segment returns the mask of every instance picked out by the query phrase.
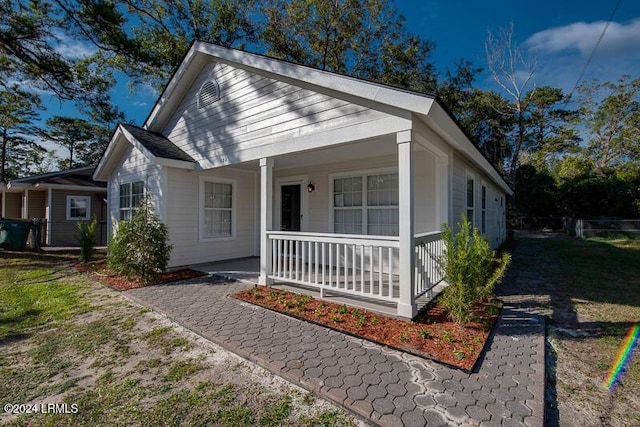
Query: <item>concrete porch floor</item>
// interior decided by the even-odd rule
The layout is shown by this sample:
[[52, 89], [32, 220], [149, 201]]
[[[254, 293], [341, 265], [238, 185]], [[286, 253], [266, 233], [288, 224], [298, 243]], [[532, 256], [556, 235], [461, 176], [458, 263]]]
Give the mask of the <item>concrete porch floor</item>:
[[[304, 294], [331, 302], [353, 306], [392, 317], [396, 317], [396, 303], [382, 301], [370, 298], [347, 295], [339, 292], [326, 290], [324, 297], [320, 298], [320, 292], [318, 288], [285, 282], [276, 282], [272, 286], [276, 288], [292, 292]], [[258, 284], [260, 267], [260, 257], [249, 257], [190, 266], [195, 270], [201, 271], [211, 275], [239, 281], [245, 284], [252, 285]], [[433, 298], [425, 294], [416, 300], [419, 310], [429, 303]], [[431, 295], [436, 295], [444, 288], [438, 284]]]

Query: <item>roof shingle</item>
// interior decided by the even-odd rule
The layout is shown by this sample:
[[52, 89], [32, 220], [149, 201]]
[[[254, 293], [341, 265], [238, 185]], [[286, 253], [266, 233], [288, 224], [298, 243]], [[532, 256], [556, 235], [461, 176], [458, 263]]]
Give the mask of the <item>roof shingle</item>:
[[122, 124], [122, 127], [130, 133], [152, 154], [157, 157], [174, 160], [190, 162], [196, 162], [193, 158], [160, 133], [149, 131], [140, 127], [127, 124]]

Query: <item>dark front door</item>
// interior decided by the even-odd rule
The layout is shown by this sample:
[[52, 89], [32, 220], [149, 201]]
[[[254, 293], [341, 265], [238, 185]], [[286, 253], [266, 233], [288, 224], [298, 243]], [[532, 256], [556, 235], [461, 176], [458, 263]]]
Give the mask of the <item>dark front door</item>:
[[292, 185], [285, 185], [281, 186], [281, 231], [301, 231], [301, 184], [294, 184]]

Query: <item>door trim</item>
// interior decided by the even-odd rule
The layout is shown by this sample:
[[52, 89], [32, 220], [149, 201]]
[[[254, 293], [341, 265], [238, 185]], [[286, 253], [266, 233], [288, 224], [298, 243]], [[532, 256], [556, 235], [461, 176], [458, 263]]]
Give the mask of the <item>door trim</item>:
[[308, 192], [306, 191], [306, 187], [309, 183], [309, 179], [307, 175], [300, 175], [302, 176], [284, 177], [275, 179], [275, 202], [273, 208], [274, 209], [273, 216], [274, 219], [273, 224], [274, 228], [280, 229], [281, 223], [282, 194], [281, 187], [288, 185], [300, 185], [301, 199], [301, 213], [302, 217], [300, 226], [301, 232], [309, 231], [308, 222]]

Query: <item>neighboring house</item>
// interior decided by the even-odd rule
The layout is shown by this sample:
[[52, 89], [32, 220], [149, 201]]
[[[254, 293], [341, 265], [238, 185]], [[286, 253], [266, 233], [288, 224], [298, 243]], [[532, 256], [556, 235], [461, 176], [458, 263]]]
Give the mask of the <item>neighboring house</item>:
[[172, 248], [170, 267], [260, 255], [260, 283], [286, 282], [335, 293], [373, 300], [393, 306], [398, 316], [411, 317], [417, 312], [419, 299], [441, 280], [432, 256], [442, 251], [441, 223], [455, 224], [465, 211], [494, 247], [505, 239], [505, 198], [511, 189], [434, 97], [202, 42], [194, 42], [142, 127], [119, 125], [94, 173], [94, 179], [108, 182], [110, 222], [126, 218], [145, 191], [151, 195], [161, 219], [167, 224]]
[[37, 175], [11, 180], [5, 185], [0, 185], [0, 214], [1, 218], [18, 219], [43, 219], [43, 244], [51, 246], [78, 246], [78, 238], [77, 221], [89, 221], [95, 215], [98, 221], [97, 242], [100, 246], [106, 244], [107, 236], [107, 213], [106, 202], [107, 190], [104, 182], [94, 181], [92, 177], [94, 166]]

